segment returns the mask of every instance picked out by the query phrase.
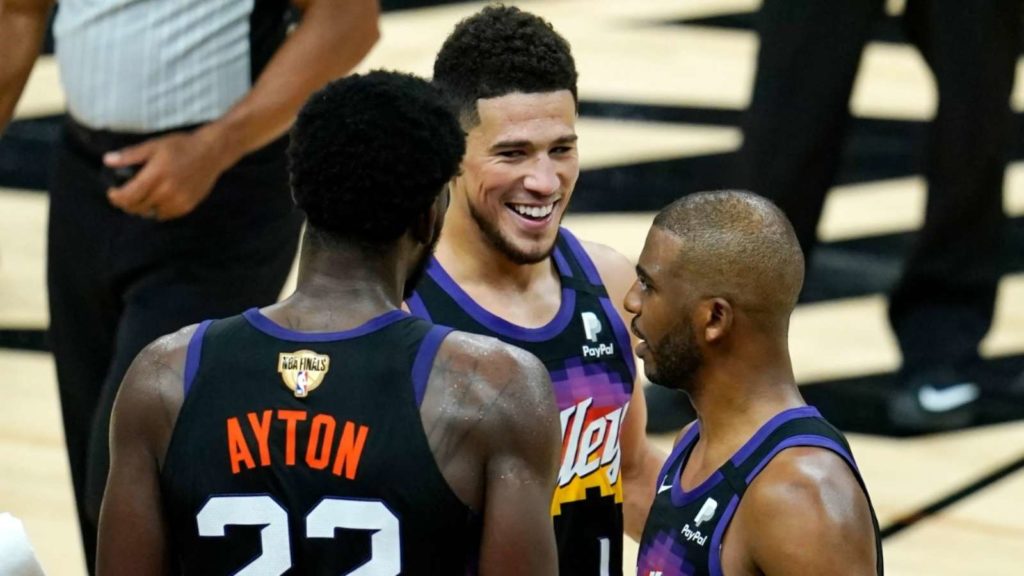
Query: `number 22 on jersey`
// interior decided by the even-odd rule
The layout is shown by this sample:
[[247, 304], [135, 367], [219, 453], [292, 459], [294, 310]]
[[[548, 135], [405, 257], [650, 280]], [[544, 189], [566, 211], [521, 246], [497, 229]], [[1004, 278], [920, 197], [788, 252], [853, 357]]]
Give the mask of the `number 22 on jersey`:
[[[292, 563], [287, 511], [267, 495], [212, 496], [197, 514], [198, 534], [207, 537], [224, 537], [227, 525], [265, 525], [260, 533], [262, 554], [236, 572], [236, 576], [281, 575], [291, 568]], [[336, 528], [358, 530], [372, 530], [370, 558], [347, 576], [397, 576], [401, 571], [400, 532], [398, 519], [381, 501], [345, 499], [328, 496], [310, 511], [306, 519], [306, 538], [334, 538]]]

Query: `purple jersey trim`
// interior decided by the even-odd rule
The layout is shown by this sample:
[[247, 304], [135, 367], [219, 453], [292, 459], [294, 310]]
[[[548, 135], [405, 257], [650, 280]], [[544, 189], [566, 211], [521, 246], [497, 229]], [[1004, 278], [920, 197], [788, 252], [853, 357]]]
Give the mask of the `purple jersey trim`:
[[561, 333], [572, 321], [576, 295], [571, 288], [563, 287], [561, 293], [561, 305], [555, 316], [547, 325], [537, 328], [526, 328], [512, 323], [488, 311], [475, 302], [448, 274], [436, 259], [432, 258], [427, 272], [443, 291], [450, 295], [466, 313], [489, 330], [503, 336], [527, 342], [539, 342], [549, 340]]
[[444, 339], [454, 329], [444, 326], [433, 326], [422, 341], [414, 362], [412, 372], [412, 380], [417, 408], [421, 405], [426, 389], [429, 377], [437, 352]]
[[424, 303], [421, 296], [418, 292], [413, 292], [413, 294], [405, 301], [412, 315], [428, 321], [432, 321], [429, 312]]
[[711, 539], [709, 551], [709, 571], [712, 576], [723, 576], [721, 564], [722, 544], [722, 540], [725, 530], [730, 523], [738, 505], [740, 500], [739, 496], [733, 496], [723, 514], [719, 520]]
[[687, 491], [681, 486], [681, 475], [683, 464], [681, 456], [682, 452], [695, 442], [699, 434], [699, 421], [688, 430], [673, 452], [675, 459], [679, 462], [672, 462], [675, 470], [671, 471], [673, 484], [670, 493], [672, 504], [677, 507], [686, 505], [701, 497], [723, 480], [724, 476], [718, 469], [694, 489]]
[[[689, 428], [680, 440], [676, 443], [662, 467], [656, 481], [655, 489], [657, 490], [661, 484], [672, 472], [673, 468], [678, 469], [680, 463], [676, 461], [679, 460], [681, 454], [693, 440], [696, 434], [696, 424]], [[678, 482], [678, 473], [672, 477], [672, 482]]]
[[840, 444], [829, 438], [811, 434], [805, 434], [788, 438], [773, 448], [750, 473], [745, 480], [748, 485], [752, 482], [755, 477], [770, 463], [777, 454], [788, 448], [800, 446], [805, 447], [818, 447], [830, 450], [844, 459], [852, 471], [857, 472], [857, 467], [851, 455]]
[[600, 301], [605, 314], [612, 326], [615, 335], [621, 349], [621, 355], [627, 365], [630, 375], [632, 381], [635, 382], [637, 373], [631, 341], [626, 330], [625, 324], [621, 316], [609, 298], [601, 297]]
[[[773, 448], [744, 479], [748, 486], [764, 468], [782, 451], [788, 448], [800, 446], [810, 446], [823, 448], [833, 451], [843, 458], [853, 471], [857, 474], [857, 467], [851, 455], [840, 444], [829, 438], [811, 434], [805, 434], [788, 438]], [[734, 496], [729, 505], [718, 522], [710, 544], [709, 571], [712, 576], [723, 576], [721, 565], [721, 545], [725, 530], [730, 523], [740, 500], [738, 496]]]
[[[627, 365], [632, 379], [635, 381], [637, 373], [631, 342], [622, 317], [609, 297], [601, 297], [600, 301], [606, 316], [611, 324], [616, 337], [622, 350], [621, 354]], [[564, 228], [560, 228], [560, 233], [564, 236], [569, 247], [590, 283], [597, 286], [603, 286], [603, 282], [593, 262], [579, 241], [571, 232]]]
[[560, 249], [556, 247], [553, 252], [553, 256], [557, 267], [561, 274], [567, 277], [573, 277], [573, 272], [571, 267]]
[[301, 342], [325, 342], [349, 339], [365, 335], [378, 330], [409, 316], [406, 312], [399, 310], [393, 310], [376, 317], [357, 327], [350, 330], [331, 332], [302, 332], [290, 330], [275, 323], [264, 315], [255, 307], [244, 312], [243, 315], [250, 324], [258, 330], [281, 340]]
[[671, 500], [674, 506], [681, 507], [686, 505], [702, 497], [724, 479], [722, 472], [717, 470], [699, 485], [691, 490], [687, 491], [681, 486], [681, 477], [682, 465], [676, 469], [679, 473], [673, 474], [673, 483], [671, 491]]
[[738, 467], [753, 453], [768, 436], [786, 422], [800, 418], [813, 417], [822, 417], [817, 409], [811, 406], [804, 406], [786, 410], [777, 414], [764, 424], [758, 430], [736, 453], [730, 460], [732, 464]]
[[571, 251], [572, 251], [590, 283], [596, 285], [603, 285], [601, 278], [595, 266], [578, 239], [570, 232], [564, 228], [560, 228], [560, 233], [564, 236]]
[[187, 397], [196, 376], [198, 372], [204, 335], [213, 321], [207, 320], [199, 324], [192, 336], [188, 344], [186, 352], [186, 358], [183, 382], [184, 395]]

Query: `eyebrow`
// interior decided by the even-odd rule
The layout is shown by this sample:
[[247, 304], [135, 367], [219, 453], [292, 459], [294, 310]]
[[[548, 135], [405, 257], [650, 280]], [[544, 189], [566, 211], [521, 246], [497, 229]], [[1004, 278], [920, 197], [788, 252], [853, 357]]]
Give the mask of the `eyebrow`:
[[635, 268], [636, 272], [636, 275], [640, 278], [644, 279], [645, 281], [650, 279], [650, 275], [647, 272], [641, 265], [637, 264]]
[[[507, 148], [518, 148], [531, 147], [535, 144], [528, 140], [505, 140], [494, 143], [491, 147], [492, 150]], [[571, 134], [554, 140], [553, 144], [557, 145], [564, 144], [574, 143], [578, 140], [578, 136], [575, 134]]]

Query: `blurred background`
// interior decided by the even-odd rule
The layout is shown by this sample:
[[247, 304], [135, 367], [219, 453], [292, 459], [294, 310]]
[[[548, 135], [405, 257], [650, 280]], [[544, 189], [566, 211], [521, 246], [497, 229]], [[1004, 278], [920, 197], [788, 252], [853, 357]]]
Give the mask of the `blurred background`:
[[[1007, 218], [999, 244], [1001, 268], [993, 325], [979, 348], [982, 359], [971, 371], [983, 389], [969, 425], [948, 432], [910, 431], [892, 420], [888, 407], [901, 382], [901, 350], [887, 319], [887, 303], [926, 216], [929, 125], [940, 103], [935, 78], [907, 31], [904, 2], [891, 0], [869, 26], [849, 100], [850, 121], [836, 148], [836, 168], [816, 229], [818, 242], [791, 330], [792, 360], [805, 397], [849, 436], [883, 526], [888, 575], [1019, 574], [1024, 555], [1024, 380], [1024, 153], [1021, 123], [1008, 120], [1002, 205]], [[580, 73], [580, 156], [583, 170], [566, 224], [581, 237], [609, 244], [635, 260], [655, 212], [677, 197], [696, 191], [749, 185], [749, 176], [740, 153], [748, 123], [759, 49], [759, 0], [543, 0], [510, 2], [548, 18], [572, 45]], [[49, 40], [7, 131], [0, 140], [0, 375], [0, 511], [20, 516], [49, 574], [84, 574], [62, 434], [53, 363], [46, 343], [45, 248], [48, 173], [65, 106]], [[456, 21], [478, 10], [484, 3], [383, 0], [382, 38], [360, 69], [387, 67], [429, 76], [434, 54]], [[652, 393], [649, 408], [667, 423], [651, 435], [666, 450], [671, 443], [676, 400]], [[1013, 120], [1024, 110], [1024, 86], [1019, 73], [1010, 95]], [[798, 116], [820, 102], [793, 102], [790, 112]], [[626, 573], [632, 573], [636, 546], [627, 540]], [[979, 232], [967, 223], [959, 233], [966, 237]]]

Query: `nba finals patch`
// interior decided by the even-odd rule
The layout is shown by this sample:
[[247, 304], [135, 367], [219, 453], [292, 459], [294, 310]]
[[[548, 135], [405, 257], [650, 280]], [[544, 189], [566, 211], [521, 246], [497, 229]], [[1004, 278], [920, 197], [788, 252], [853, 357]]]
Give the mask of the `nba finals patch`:
[[303, 398], [320, 385], [329, 369], [329, 356], [318, 354], [309, 350], [301, 350], [291, 353], [279, 353], [278, 370], [286, 387], [293, 391], [295, 397]]

